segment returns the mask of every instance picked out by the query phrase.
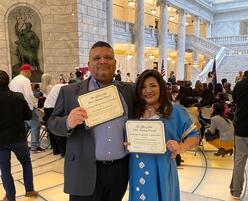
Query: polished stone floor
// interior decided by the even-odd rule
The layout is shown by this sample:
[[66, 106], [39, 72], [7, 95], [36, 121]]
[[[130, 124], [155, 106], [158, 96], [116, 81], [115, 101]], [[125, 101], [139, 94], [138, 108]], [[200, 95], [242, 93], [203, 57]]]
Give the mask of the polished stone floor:
[[[181, 192], [181, 201], [212, 201], [216, 200], [233, 201], [229, 193], [229, 184], [231, 179], [233, 162], [232, 156], [227, 156], [223, 158], [214, 156], [213, 154], [216, 150], [205, 142], [203, 147], [199, 148], [204, 151], [198, 151], [195, 156], [194, 150], [188, 152], [182, 155], [182, 157], [185, 162], [178, 168]], [[46, 152], [31, 154], [34, 173], [34, 182], [35, 188], [39, 193], [39, 198], [28, 198], [24, 197], [24, 190], [21, 167], [13, 154], [12, 159], [12, 173], [14, 177], [17, 193], [17, 201], [68, 201], [68, 196], [63, 191], [63, 164], [64, 160], [59, 156], [54, 156], [49, 148]], [[4, 196], [4, 192], [0, 179], [0, 199]], [[248, 200], [247, 190], [243, 196], [243, 200]], [[128, 201], [128, 190], [123, 200], [124, 201]]]

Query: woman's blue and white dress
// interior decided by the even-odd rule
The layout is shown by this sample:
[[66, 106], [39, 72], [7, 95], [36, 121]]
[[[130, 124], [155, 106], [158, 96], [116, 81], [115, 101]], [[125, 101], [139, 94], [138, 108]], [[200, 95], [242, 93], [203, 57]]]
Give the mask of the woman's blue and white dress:
[[[164, 154], [147, 154], [131, 153], [130, 163], [130, 167], [129, 192], [129, 201], [179, 201], [180, 199], [179, 183], [177, 169], [175, 160], [171, 160], [171, 152], [167, 150]], [[168, 119], [163, 118], [159, 118], [159, 120], [162, 120], [165, 126], [165, 137], [166, 141], [171, 140], [175, 140], [180, 142], [182, 137], [183, 132], [187, 130], [191, 125], [192, 123], [188, 114], [184, 108], [174, 103], [172, 112]], [[187, 137], [198, 136], [198, 132], [194, 129]]]

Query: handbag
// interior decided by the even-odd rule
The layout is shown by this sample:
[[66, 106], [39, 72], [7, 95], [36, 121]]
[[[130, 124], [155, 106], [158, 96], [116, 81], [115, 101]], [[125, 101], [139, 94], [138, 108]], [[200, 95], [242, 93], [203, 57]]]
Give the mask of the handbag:
[[215, 129], [215, 131], [216, 132], [212, 133], [208, 130], [205, 132], [205, 138], [207, 142], [210, 141], [212, 141], [218, 138], [220, 138], [219, 131], [220, 130]]

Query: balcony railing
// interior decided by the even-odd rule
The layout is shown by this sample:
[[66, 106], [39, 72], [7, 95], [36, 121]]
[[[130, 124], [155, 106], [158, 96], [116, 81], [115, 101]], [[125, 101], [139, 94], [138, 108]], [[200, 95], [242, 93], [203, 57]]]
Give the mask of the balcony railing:
[[[118, 19], [114, 19], [114, 38], [116, 42], [125, 43], [129, 43], [134, 44], [135, 31], [134, 24], [129, 22], [117, 20]], [[158, 47], [159, 43], [158, 37], [158, 30], [151, 27], [145, 27], [144, 33], [145, 31], [145, 46], [154, 47]], [[170, 33], [168, 33], [168, 48], [171, 49], [176, 49], [176, 38], [174, 34]]]
[[221, 48], [222, 47], [218, 45], [213, 42], [207, 40], [200, 37], [198, 37], [194, 35], [187, 35], [186, 38], [186, 48], [196, 50], [205, 54], [209, 56], [209, 57], [213, 57], [214, 56], [218, 53]]
[[248, 48], [243, 48], [245, 49], [241, 48], [238, 48], [240, 49], [229, 49], [225, 51], [225, 55], [230, 56], [244, 55], [248, 55]]
[[248, 35], [245, 35], [241, 36], [234, 36], [218, 37], [209, 38], [207, 39], [218, 44], [225, 45], [238, 45], [242, 44], [243, 45], [247, 45], [248, 43]]

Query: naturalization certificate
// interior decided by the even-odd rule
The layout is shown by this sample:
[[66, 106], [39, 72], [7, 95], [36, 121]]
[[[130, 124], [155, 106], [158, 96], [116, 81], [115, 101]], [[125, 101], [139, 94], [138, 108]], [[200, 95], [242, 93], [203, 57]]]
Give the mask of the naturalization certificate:
[[111, 86], [104, 87], [90, 92], [85, 94], [78, 97], [78, 101], [81, 107], [82, 107], [86, 110], [88, 117], [85, 121], [86, 126], [88, 127], [92, 127], [99, 124], [103, 123], [116, 118], [122, 116], [124, 112], [123, 108], [117, 88], [113, 85], [109, 85]]
[[126, 123], [127, 140], [130, 145], [128, 145], [128, 149], [130, 152], [149, 153], [156, 154], [160, 154], [165, 153], [166, 149], [165, 131], [163, 122], [159, 120], [128, 120]]

